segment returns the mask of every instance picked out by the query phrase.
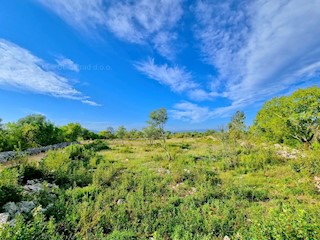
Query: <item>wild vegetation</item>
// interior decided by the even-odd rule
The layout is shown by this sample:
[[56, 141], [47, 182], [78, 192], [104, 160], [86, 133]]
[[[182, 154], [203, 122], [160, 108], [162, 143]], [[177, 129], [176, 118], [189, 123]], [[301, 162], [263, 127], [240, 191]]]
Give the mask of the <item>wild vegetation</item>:
[[[0, 176], [0, 207], [2, 212], [7, 214], [8, 222], [0, 227], [0, 239], [224, 239], [320, 239], [320, 185], [319, 110], [320, 100], [319, 87], [296, 91], [292, 96], [274, 99], [264, 105], [258, 115], [252, 127], [248, 130], [245, 125], [245, 114], [240, 111], [236, 112], [227, 126], [220, 131], [209, 131], [205, 133], [170, 133], [165, 131], [167, 116], [165, 109], [160, 109], [151, 113], [148, 125], [143, 131], [127, 131], [123, 126], [116, 131], [110, 128], [98, 134], [104, 139], [95, 140], [82, 145], [73, 145], [61, 150], [49, 151], [45, 157], [36, 161], [26, 158], [20, 159], [18, 165], [10, 164], [1, 167]], [[277, 128], [275, 124], [281, 124], [281, 129]], [[273, 121], [272, 114], [278, 119]]]

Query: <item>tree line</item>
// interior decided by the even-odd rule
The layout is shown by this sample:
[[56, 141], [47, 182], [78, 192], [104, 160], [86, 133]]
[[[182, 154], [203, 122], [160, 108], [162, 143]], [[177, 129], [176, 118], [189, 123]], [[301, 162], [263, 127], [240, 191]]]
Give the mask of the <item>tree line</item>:
[[95, 139], [99, 138], [99, 135], [89, 130], [84, 128], [78, 123], [70, 123], [64, 126], [60, 127], [56, 126], [55, 124], [48, 120], [47, 120], [45, 116], [38, 114], [32, 114], [20, 119], [16, 122], [10, 122], [6, 124], [1, 124], [1, 118], [0, 121], [0, 151], [23, 150], [36, 147], [50, 145], [63, 142], [72, 142], [81, 139], [85, 140], [90, 139]]
[[119, 126], [116, 130], [112, 127], [108, 127], [104, 130], [97, 133], [89, 130], [83, 127], [78, 123], [70, 123], [61, 127], [56, 125], [44, 116], [39, 114], [32, 114], [17, 120], [19, 121], [2, 124], [2, 120], [0, 117], [0, 151], [24, 150], [30, 148], [50, 145], [63, 142], [71, 142], [84, 140], [105, 139], [120, 139], [124, 144], [124, 140], [129, 139], [146, 139], [150, 144], [161, 138], [180, 137], [199, 137], [204, 135], [208, 135], [213, 131], [208, 131], [203, 133], [193, 132], [184, 132], [174, 133], [156, 128], [155, 125], [151, 124], [147, 127], [141, 130], [135, 129], [128, 130], [123, 126]]
[[119, 139], [124, 143], [124, 139], [143, 139], [147, 140], [149, 144], [156, 142], [160, 144], [170, 159], [170, 154], [166, 145], [166, 139], [171, 138], [197, 137], [213, 135], [217, 133], [230, 139], [236, 140], [245, 137], [254, 137], [263, 141], [268, 141], [276, 143], [282, 143], [293, 146], [303, 145], [307, 148], [318, 146], [320, 145], [320, 88], [317, 86], [301, 89], [288, 96], [276, 97], [266, 102], [258, 113], [251, 128], [247, 128], [245, 124], [245, 114], [241, 111], [237, 111], [232, 117], [227, 127], [216, 130], [208, 130], [205, 132], [171, 132], [165, 130], [165, 125], [168, 119], [166, 108], [161, 108], [150, 113], [146, 128], [139, 130], [135, 129], [127, 130], [124, 126], [120, 126], [116, 129], [109, 127], [98, 133], [89, 130], [83, 127], [78, 123], [70, 123], [61, 127], [57, 126], [42, 115], [36, 114], [29, 115], [20, 119], [16, 122], [10, 122], [6, 124], [2, 124], [0, 118], [0, 151], [19, 150], [23, 150], [29, 148], [49, 145], [64, 142], [71, 142], [79, 140], [98, 139]]

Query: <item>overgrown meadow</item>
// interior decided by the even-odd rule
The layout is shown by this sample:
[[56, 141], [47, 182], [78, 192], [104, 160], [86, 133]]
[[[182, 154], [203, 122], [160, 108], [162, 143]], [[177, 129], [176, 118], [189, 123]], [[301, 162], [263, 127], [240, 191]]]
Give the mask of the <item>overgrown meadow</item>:
[[97, 134], [84, 129], [78, 124], [69, 124], [61, 128], [55, 126], [43, 117], [32, 115], [0, 128], [3, 138], [2, 145], [12, 149], [16, 144], [25, 143], [24, 147], [44, 145], [48, 136], [55, 132], [63, 140], [82, 140], [81, 144], [71, 145], [63, 149], [12, 160], [0, 165], [0, 239], [154, 239], [186, 239], [258, 239], [320, 239], [320, 88], [316, 87], [298, 90], [291, 95], [272, 99], [264, 104], [249, 130], [245, 125], [245, 114], [237, 110], [226, 128], [222, 128], [218, 131], [174, 133], [166, 132], [164, 127], [168, 119], [166, 109], [162, 108], [151, 112], [147, 127], [140, 131], [132, 129], [129, 133], [123, 125], [115, 131], [110, 128]]
[[[82, 145], [72, 145], [62, 150], [51, 151], [42, 159], [35, 160], [28, 158], [17, 160], [1, 167], [0, 178], [0, 205], [3, 210], [11, 202], [33, 201], [34, 205], [30, 212], [14, 213], [10, 216], [10, 221], [0, 229], [0, 239], [221, 239], [225, 238], [236, 239], [320, 239], [320, 201], [319, 186], [316, 180], [320, 173], [320, 151], [287, 148], [280, 145], [268, 144], [247, 138], [240, 141], [231, 141], [225, 138], [222, 133], [216, 133], [209, 136], [167, 139], [167, 143], [172, 159], [168, 160], [162, 148], [156, 143], [151, 144], [141, 139], [131, 140], [98, 140]], [[41, 190], [30, 193], [23, 187], [29, 182], [36, 179], [42, 184]]]

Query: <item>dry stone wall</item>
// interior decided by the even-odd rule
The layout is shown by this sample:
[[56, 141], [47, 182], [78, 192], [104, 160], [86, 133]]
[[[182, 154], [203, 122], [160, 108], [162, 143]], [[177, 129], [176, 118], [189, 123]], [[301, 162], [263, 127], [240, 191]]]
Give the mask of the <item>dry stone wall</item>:
[[27, 155], [33, 155], [38, 154], [42, 152], [47, 152], [45, 151], [57, 149], [64, 148], [72, 144], [79, 144], [76, 142], [62, 142], [64, 143], [60, 143], [52, 145], [45, 146], [37, 148], [31, 148], [24, 151], [14, 151], [0, 152], [0, 163], [3, 163], [13, 159]]

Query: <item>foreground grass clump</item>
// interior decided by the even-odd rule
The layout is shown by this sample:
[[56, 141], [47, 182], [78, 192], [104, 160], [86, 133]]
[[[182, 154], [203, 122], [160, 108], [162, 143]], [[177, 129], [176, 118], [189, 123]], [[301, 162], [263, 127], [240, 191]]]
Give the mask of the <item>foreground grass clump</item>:
[[[223, 239], [226, 235], [233, 239], [317, 239], [320, 234], [320, 195], [313, 178], [320, 175], [318, 150], [300, 151], [296, 158], [286, 158], [278, 154], [277, 149], [272, 145], [260, 145], [251, 143], [241, 144], [234, 142], [222, 142], [216, 138], [200, 137], [192, 138], [169, 139], [168, 143], [171, 159], [167, 158], [162, 149], [155, 144], [150, 145], [142, 140], [127, 140], [125, 144], [117, 140], [110, 141], [108, 145], [100, 140], [84, 146], [71, 146], [63, 150], [52, 151], [38, 163], [25, 163], [19, 166], [5, 169], [0, 172], [0, 191], [10, 188], [13, 192], [12, 199], [1, 198], [1, 208], [6, 202], [33, 201], [37, 207], [28, 215], [9, 216], [16, 219], [14, 224], [3, 225], [0, 231], [0, 239], [41, 239], [82, 239]], [[22, 190], [24, 184], [33, 179], [41, 179], [45, 188], [35, 194], [29, 194]], [[58, 188], [52, 189], [46, 187], [46, 183], [56, 184]]]

